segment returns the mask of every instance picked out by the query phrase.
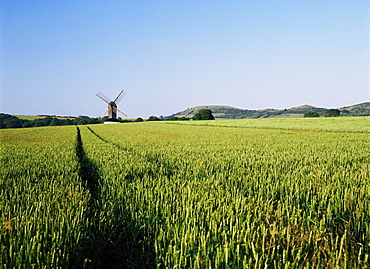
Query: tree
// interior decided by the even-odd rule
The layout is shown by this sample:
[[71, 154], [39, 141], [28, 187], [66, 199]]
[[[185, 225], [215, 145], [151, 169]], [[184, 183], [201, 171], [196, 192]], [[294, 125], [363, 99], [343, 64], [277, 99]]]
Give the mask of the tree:
[[308, 112], [304, 114], [304, 117], [320, 117], [320, 115], [316, 112]]
[[148, 120], [146, 121], [160, 121], [160, 119], [156, 116], [150, 116]]
[[22, 123], [18, 118], [14, 117], [15, 118], [10, 118], [6, 123], [6, 128], [20, 128], [22, 127]]
[[194, 115], [192, 119], [195, 120], [214, 120], [214, 116], [212, 115], [212, 111], [209, 109], [202, 109], [200, 110]]
[[75, 119], [76, 126], [77, 125], [83, 125], [87, 124], [87, 120], [84, 118], [79, 118]]
[[49, 126], [56, 126], [61, 125], [61, 123], [57, 118], [53, 118], [50, 123]]
[[140, 117], [139, 117], [133, 121], [137, 122], [143, 122], [143, 119]]
[[102, 123], [108, 120], [108, 116], [103, 116], [105, 117], [101, 118], [100, 122]]
[[183, 117], [179, 117], [181, 118], [178, 118], [178, 120], [183, 121], [190, 120], [190, 118]]
[[325, 112], [325, 117], [338, 117], [340, 115], [340, 111], [337, 109], [330, 109]]
[[28, 120], [26, 121], [22, 124], [22, 128], [26, 128], [33, 127], [33, 125], [31, 121]]
[[65, 125], [74, 125], [74, 121], [71, 119], [64, 119], [66, 120], [62, 120], [62, 124]]

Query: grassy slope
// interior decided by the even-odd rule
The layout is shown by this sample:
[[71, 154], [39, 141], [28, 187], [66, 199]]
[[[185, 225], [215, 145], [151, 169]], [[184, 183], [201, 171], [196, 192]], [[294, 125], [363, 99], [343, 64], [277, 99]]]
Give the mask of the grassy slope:
[[176, 124], [204, 125], [213, 126], [237, 127], [248, 128], [284, 129], [306, 131], [324, 131], [347, 132], [361, 132], [370, 133], [370, 117], [340, 117], [336, 118], [332, 117], [322, 117], [320, 118], [276, 118], [254, 119], [232, 119], [212, 121], [190, 121], [176, 122]]

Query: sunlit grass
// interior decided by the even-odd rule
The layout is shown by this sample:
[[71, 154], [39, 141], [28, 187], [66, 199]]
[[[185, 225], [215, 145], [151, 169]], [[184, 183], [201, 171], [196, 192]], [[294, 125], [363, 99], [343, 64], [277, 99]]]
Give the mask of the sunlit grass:
[[255, 128], [282, 129], [288, 129], [306, 131], [318, 131], [322, 130], [324, 131], [347, 132], [361, 132], [370, 133], [370, 117], [321, 117], [319, 118], [275, 118], [253, 119], [234, 119], [210, 121], [189, 121], [175, 122], [179, 124], [198, 125], [217, 126], [232, 127]]
[[370, 218], [368, 181], [370, 177], [370, 141], [368, 131], [368, 118], [355, 118], [285, 119], [238, 120], [175, 123], [163, 122], [150, 122], [103, 125], [80, 126], [82, 143], [76, 144], [76, 126], [0, 130], [1, 148], [0, 206], [1, 244], [0, 260], [3, 267], [56, 267], [83, 266], [98, 267], [109, 261], [115, 266], [139, 268], [152, 267], [173, 268], [362, 268], [369, 266]]
[[[102, 174], [106, 204], [114, 205], [109, 211], [114, 211], [119, 223], [136, 223], [143, 235], [136, 240], [152, 244], [142, 246], [149, 252], [155, 250], [156, 262], [164, 267], [214, 268], [225, 267], [238, 268], [253, 267], [262, 268], [266, 266], [275, 268], [290, 267], [362, 267], [367, 263], [368, 243], [369, 190], [367, 186], [369, 175], [369, 139], [367, 134], [353, 133], [324, 132], [234, 128], [178, 125], [164, 125], [160, 123], [145, 123], [136, 125], [92, 126], [92, 130], [109, 143], [104, 142], [85, 131], [87, 153], [97, 164]], [[132, 230], [122, 234], [137, 233], [134, 227], [130, 226]]]
[[17, 129], [1, 130], [0, 183], [0, 240], [1, 244], [0, 257], [0, 265], [5, 268], [55, 268], [68, 267], [72, 261], [79, 261], [83, 263], [81, 248], [89, 224], [84, 214], [89, 197], [82, 185], [78, 172], [78, 164], [75, 152], [75, 127], [69, 127], [57, 128], [47, 127], [45, 128]]

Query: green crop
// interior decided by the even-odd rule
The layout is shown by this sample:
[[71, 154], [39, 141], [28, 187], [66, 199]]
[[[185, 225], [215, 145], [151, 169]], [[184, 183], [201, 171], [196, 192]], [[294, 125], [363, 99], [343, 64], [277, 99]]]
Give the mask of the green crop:
[[1, 131], [1, 145], [0, 210], [0, 240], [1, 244], [0, 263], [5, 268], [35, 268], [68, 267], [72, 260], [83, 260], [81, 254], [81, 243], [83, 239], [83, 234], [89, 225], [84, 215], [89, 197], [83, 186], [78, 174], [78, 164], [75, 152], [75, 144], [76, 134], [75, 127], [64, 127], [66, 128], [10, 129]]
[[[359, 120], [355, 126], [342, 131], [348, 119], [337, 118], [330, 124], [324, 119], [315, 122], [308, 120], [292, 123], [291, 119], [279, 122], [279, 128], [272, 118], [270, 124], [245, 128], [251, 121], [217, 121], [192, 124], [170, 124], [163, 122], [152, 122], [108, 125], [80, 126], [77, 132], [75, 127], [61, 127], [18, 130], [3, 130], [6, 152], [1, 171], [13, 171], [4, 173], [1, 183], [2, 197], [8, 197], [1, 202], [2, 241], [1, 262], [6, 267], [35, 264], [38, 260], [47, 267], [62, 267], [67, 264], [88, 267], [167, 268], [362, 268], [369, 266], [370, 232], [370, 190], [368, 184], [370, 173], [370, 140], [367, 131], [368, 118], [362, 118], [362, 127]], [[23, 224], [18, 219], [24, 214], [36, 229], [17, 234]], [[32, 252], [31, 238], [39, 240], [40, 250]], [[51, 245], [41, 237], [51, 229], [55, 232], [48, 237], [56, 246]], [[41, 200], [45, 203], [37, 210], [38, 218], [32, 218], [33, 209]], [[27, 199], [12, 200], [18, 193], [27, 193]], [[22, 253], [32, 261], [13, 258]], [[23, 177], [28, 179], [18, 187], [17, 180]], [[316, 127], [323, 122], [327, 123], [326, 128]], [[38, 156], [33, 164], [31, 154]], [[72, 189], [74, 199], [68, 200]], [[63, 242], [53, 237], [59, 238], [63, 233]], [[7, 256], [2, 253], [14, 253]]]
[[276, 129], [285, 129], [301, 131], [322, 131], [345, 132], [357, 132], [370, 133], [370, 117], [344, 117], [340, 118], [326, 117], [322, 117], [318, 118], [272, 118], [250, 119], [240, 119], [208, 121], [178, 121], [177, 124], [193, 125], [216, 126], [230, 127], [251, 128]]

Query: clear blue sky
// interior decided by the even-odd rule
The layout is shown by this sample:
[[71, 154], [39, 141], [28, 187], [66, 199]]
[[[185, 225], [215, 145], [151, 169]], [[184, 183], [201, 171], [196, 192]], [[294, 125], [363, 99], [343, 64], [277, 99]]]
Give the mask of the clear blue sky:
[[98, 116], [106, 104], [95, 96], [99, 90], [112, 99], [123, 89], [128, 92], [118, 107], [131, 118], [167, 115], [198, 105], [228, 105], [246, 109], [285, 108], [307, 104], [328, 108], [339, 107], [370, 101], [370, 0], [256, 1], [100, 1], [37, 1], [8, 0], [0, 3], [1, 37], [0, 71], [1, 75], [0, 112], [27, 115], [42, 114]]

